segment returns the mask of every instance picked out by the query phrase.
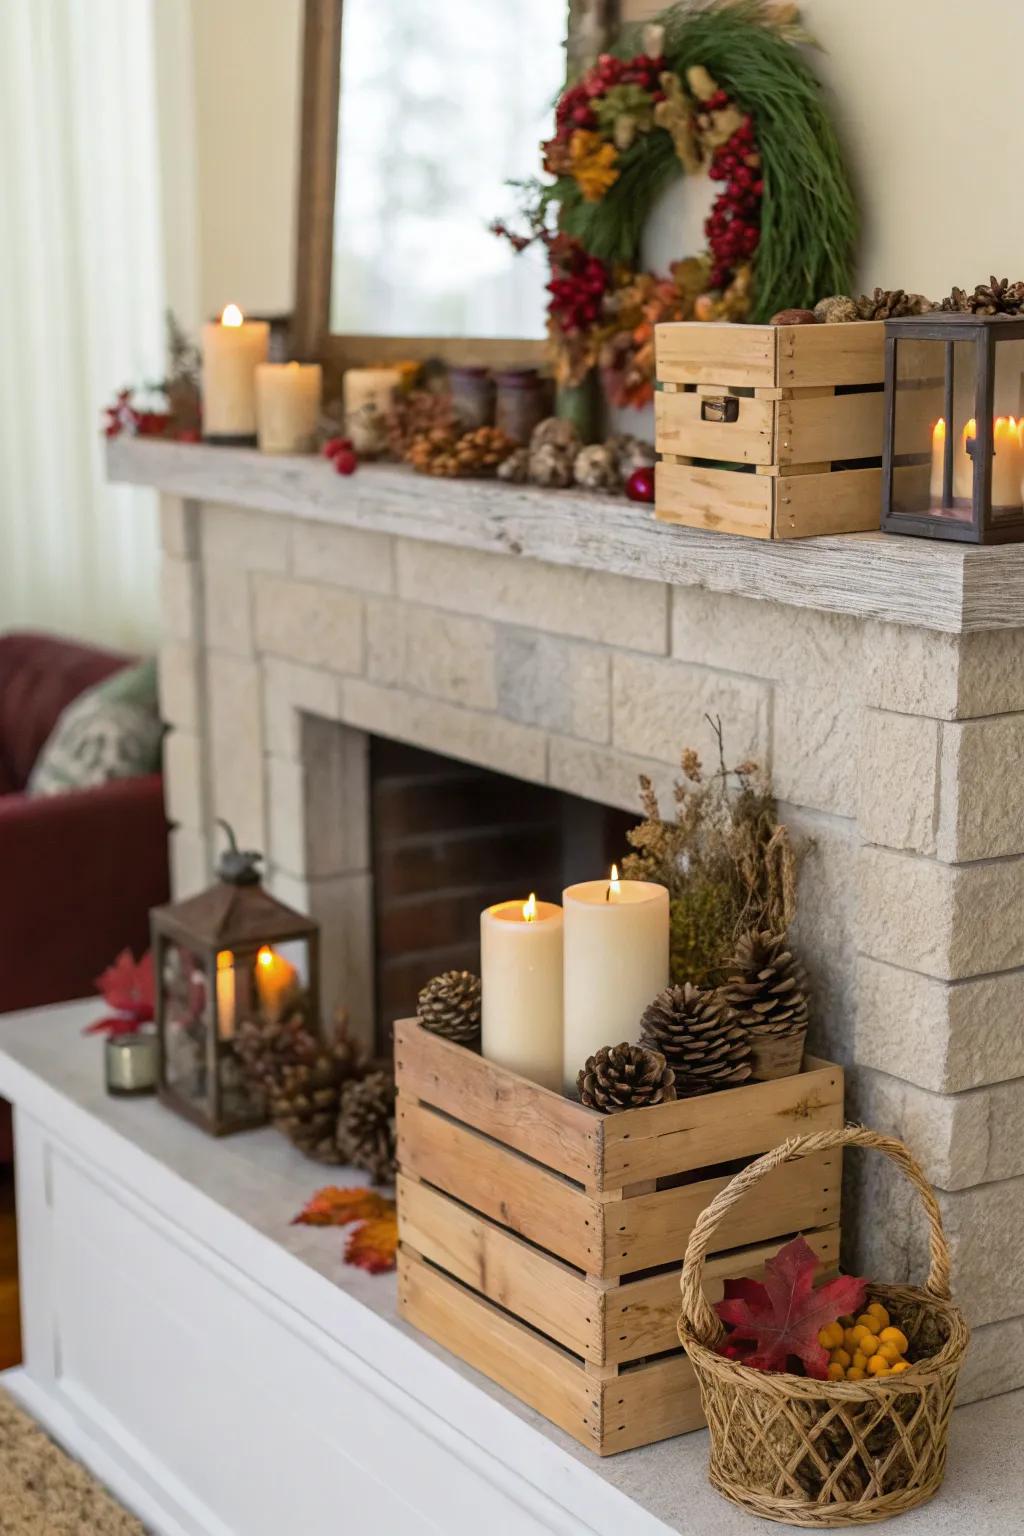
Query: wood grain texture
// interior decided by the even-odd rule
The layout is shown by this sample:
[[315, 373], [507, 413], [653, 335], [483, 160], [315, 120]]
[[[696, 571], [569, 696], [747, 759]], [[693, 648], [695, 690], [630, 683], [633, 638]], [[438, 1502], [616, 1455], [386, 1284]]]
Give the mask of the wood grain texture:
[[1024, 545], [984, 548], [873, 533], [792, 541], [758, 541], [654, 523], [644, 507], [592, 495], [472, 481], [436, 482], [396, 466], [365, 466], [346, 481], [316, 457], [265, 456], [251, 450], [120, 439], [107, 444], [108, 477], [114, 482], [146, 485], [188, 500], [224, 503], [497, 554], [724, 592], [805, 608], [953, 633], [1024, 627]]
[[692, 1367], [685, 1355], [680, 1354], [623, 1373], [603, 1385], [601, 1393], [600, 1454], [611, 1455], [697, 1429], [705, 1423], [699, 1392]]
[[726, 323], [673, 322], [655, 327], [656, 375], [659, 382], [741, 387], [774, 387], [780, 384], [777, 369], [777, 349], [780, 333], [784, 328], [765, 325], [737, 325]]
[[578, 1104], [421, 1028], [415, 1020], [400, 1020], [394, 1026], [396, 1079], [399, 1092], [410, 1094], [585, 1185], [599, 1183], [600, 1143], [604, 1118]]
[[881, 384], [884, 378], [884, 322], [871, 321], [831, 325], [776, 327], [779, 336], [777, 384], [784, 388], [818, 385]]
[[714, 399], [714, 394], [659, 392], [655, 395], [656, 445], [659, 453], [717, 459], [754, 465], [771, 463], [775, 452], [775, 403], [750, 397], [741, 397], [738, 402], [736, 419], [730, 423], [704, 419], [703, 412], [709, 399]]

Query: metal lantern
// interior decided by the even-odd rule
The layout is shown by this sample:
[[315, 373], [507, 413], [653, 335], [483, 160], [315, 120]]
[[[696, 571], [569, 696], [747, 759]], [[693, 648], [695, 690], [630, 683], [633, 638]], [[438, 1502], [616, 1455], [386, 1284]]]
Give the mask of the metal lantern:
[[261, 885], [258, 867], [263, 855], [238, 849], [232, 831], [224, 822], [230, 844], [217, 865], [218, 883], [199, 895], [152, 911], [151, 924], [156, 987], [156, 1020], [159, 1045], [158, 1091], [160, 1100], [218, 1137], [265, 1123], [267, 1116], [262, 1095], [247, 1088], [234, 1045], [239, 1027], [246, 1020], [269, 1024], [300, 1010], [314, 1031], [318, 1028], [319, 935], [317, 925], [273, 898]]
[[1024, 317], [955, 313], [886, 320], [885, 407], [882, 528], [887, 532], [987, 544], [1024, 541]]

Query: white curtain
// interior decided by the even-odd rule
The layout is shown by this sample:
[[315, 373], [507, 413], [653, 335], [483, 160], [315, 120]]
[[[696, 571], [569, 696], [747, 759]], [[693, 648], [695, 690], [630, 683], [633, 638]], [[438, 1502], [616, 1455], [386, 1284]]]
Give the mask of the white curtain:
[[162, 377], [167, 280], [161, 213], [155, 0], [0, 0], [0, 630], [30, 626], [137, 649], [152, 643], [156, 628], [156, 499], [153, 492], [105, 484], [101, 410], [120, 385]]

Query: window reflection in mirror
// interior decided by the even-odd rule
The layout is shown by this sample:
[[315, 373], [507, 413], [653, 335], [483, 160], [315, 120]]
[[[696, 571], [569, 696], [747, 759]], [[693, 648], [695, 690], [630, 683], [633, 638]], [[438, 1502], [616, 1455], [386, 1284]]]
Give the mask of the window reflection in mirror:
[[568, 4], [558, 0], [344, 0], [338, 154], [330, 324], [332, 333], [399, 336], [540, 338], [544, 335], [546, 260], [538, 248], [517, 257], [509, 244], [488, 232], [492, 219], [515, 214], [516, 196], [505, 183], [536, 174], [539, 145], [552, 132], [553, 104], [564, 81]]

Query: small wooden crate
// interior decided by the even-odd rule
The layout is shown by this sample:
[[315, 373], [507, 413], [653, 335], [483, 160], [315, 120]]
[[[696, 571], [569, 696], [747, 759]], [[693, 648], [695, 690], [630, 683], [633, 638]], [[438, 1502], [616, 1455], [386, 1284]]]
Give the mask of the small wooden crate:
[[[812, 1059], [798, 1076], [605, 1117], [423, 1030], [414, 1020], [396, 1024], [400, 1311], [408, 1321], [603, 1456], [700, 1427], [704, 1422], [692, 1367], [678, 1346], [679, 1268], [695, 1220], [738, 1165], [796, 1134], [841, 1127], [843, 1120], [842, 1069]], [[829, 1268], [838, 1262], [841, 1158], [830, 1153], [778, 1169], [756, 1202], [742, 1202], [720, 1231], [720, 1253], [707, 1264], [708, 1295], [718, 1297], [724, 1277], [756, 1273], [784, 1239], [801, 1230]]]
[[761, 538], [784, 539], [876, 529], [880, 526], [884, 356], [883, 322], [803, 326], [692, 323], [663, 324], [657, 327], [656, 445], [663, 458], [656, 471], [656, 516], [663, 521]]

